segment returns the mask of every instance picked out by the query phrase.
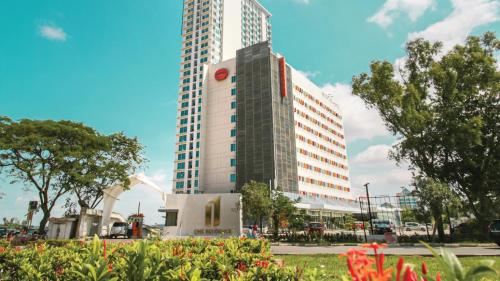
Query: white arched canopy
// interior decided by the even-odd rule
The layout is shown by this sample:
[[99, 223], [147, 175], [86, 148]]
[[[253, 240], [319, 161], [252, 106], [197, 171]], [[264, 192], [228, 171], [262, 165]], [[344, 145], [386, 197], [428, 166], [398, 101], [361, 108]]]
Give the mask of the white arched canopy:
[[[110, 222], [110, 217], [116, 201], [119, 195], [125, 190], [122, 184], [118, 184], [108, 188], [104, 190], [102, 219], [101, 223], [102, 227], [101, 235], [107, 236], [110, 230], [109, 226]], [[136, 175], [129, 176], [130, 184], [129, 189], [137, 185], [142, 184], [146, 186], [151, 188], [161, 194], [163, 203], [167, 202], [166, 201], [166, 193], [152, 181], [143, 174]]]

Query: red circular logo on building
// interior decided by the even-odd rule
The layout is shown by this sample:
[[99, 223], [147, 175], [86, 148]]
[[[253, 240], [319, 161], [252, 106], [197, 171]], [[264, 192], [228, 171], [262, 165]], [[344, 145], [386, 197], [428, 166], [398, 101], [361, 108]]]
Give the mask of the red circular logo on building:
[[215, 78], [217, 81], [221, 81], [226, 79], [227, 78], [229, 74], [228, 69], [224, 68], [220, 69], [218, 69], [215, 73]]

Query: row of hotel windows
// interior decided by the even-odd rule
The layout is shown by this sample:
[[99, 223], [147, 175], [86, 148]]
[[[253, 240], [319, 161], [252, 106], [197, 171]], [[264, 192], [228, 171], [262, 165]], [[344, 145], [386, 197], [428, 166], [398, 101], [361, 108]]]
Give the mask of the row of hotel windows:
[[335, 145], [343, 149], [345, 149], [345, 145], [344, 145], [337, 141], [315, 130], [301, 123], [302, 122], [295, 121], [295, 125], [300, 128], [301, 128], [310, 133], [325, 140], [326, 141]]
[[353, 202], [353, 200], [348, 199], [339, 197], [322, 194], [319, 194], [311, 192], [299, 191], [299, 194], [304, 196], [316, 198], [322, 198], [335, 200], [339, 200], [349, 202]]
[[[177, 182], [176, 183], [176, 189], [183, 189], [184, 187], [184, 183], [183, 181], [179, 181]], [[198, 186], [198, 180], [194, 180], [194, 187], [197, 188]], [[196, 191], [195, 192], [196, 194]]]
[[294, 112], [295, 112], [302, 117], [325, 130], [335, 135], [340, 136], [343, 138], [343, 135], [325, 125], [313, 118], [310, 118], [309, 115], [306, 114], [295, 108], [294, 107]]
[[314, 179], [301, 176], [299, 176], [299, 181], [307, 183], [330, 188], [335, 189], [342, 191], [349, 192], [350, 190], [350, 188], [337, 185]]
[[[305, 113], [296, 108], [294, 108], [294, 112], [296, 112], [301, 116], [307, 120], [309, 120], [315, 124], [321, 126], [323, 129], [324, 127], [328, 128], [327, 126], [321, 123], [321, 122]], [[334, 121], [333, 119], [329, 118], [331, 120], [327, 120], [332, 124], [340, 129], [344, 128], [343, 127], [340, 123]]]
[[[311, 110], [311, 111], [320, 115], [321, 117], [326, 119], [326, 115], [323, 113], [319, 111], [314, 107], [308, 104], [303, 100], [295, 96], [294, 97], [294, 101], [295, 101]], [[337, 132], [332, 130], [331, 132], [335, 135], [336, 135], [342, 138], [343, 140], [344, 136], [343, 135]]]
[[301, 148], [299, 148], [299, 153], [301, 154], [312, 158], [339, 168], [342, 169], [347, 170], [347, 165], [342, 164], [337, 162], [313, 153]]
[[[302, 99], [296, 96], [293, 96], [293, 100], [317, 114], [323, 118], [325, 119], [328, 117], [322, 112], [321, 112], [312, 106], [308, 104]], [[332, 131], [333, 134], [338, 136], [343, 139], [344, 137], [344, 135], [334, 131]]]
[[343, 154], [329, 148], [312, 140], [305, 138], [305, 137], [298, 134], [296, 134], [296, 139], [297, 139], [303, 142], [316, 147], [324, 151], [334, 155], [338, 157], [343, 159], [347, 159], [346, 155]]
[[343, 180], [348, 181], [349, 179], [348, 177], [334, 172], [317, 167], [309, 164], [298, 161], [298, 166], [315, 172], [324, 174], [326, 175], [335, 177]]
[[330, 113], [334, 115], [340, 119], [342, 119], [341, 115], [336, 112], [322, 102], [300, 87], [296, 85], [295, 84], [295, 89], [300, 93], [304, 94], [305, 96], [319, 105]]

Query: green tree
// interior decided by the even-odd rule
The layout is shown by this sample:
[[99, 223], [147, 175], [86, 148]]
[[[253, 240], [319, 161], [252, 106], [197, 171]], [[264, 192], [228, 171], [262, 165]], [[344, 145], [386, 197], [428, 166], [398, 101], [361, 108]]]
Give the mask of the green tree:
[[404, 222], [413, 222], [418, 221], [416, 217], [416, 215], [413, 209], [405, 207], [402, 211], [401, 214], [401, 220]]
[[415, 177], [414, 181], [415, 191], [415, 195], [418, 199], [418, 208], [422, 210], [428, 210], [427, 212], [431, 215], [435, 223], [435, 229], [437, 229], [439, 240], [443, 242], [445, 237], [444, 228], [444, 220], [443, 222], [444, 207], [452, 202], [456, 196], [448, 185], [436, 181], [430, 178], [419, 177]]
[[262, 232], [262, 224], [269, 216], [271, 212], [271, 206], [272, 204], [270, 196], [270, 190], [268, 186], [264, 183], [257, 182], [255, 181], [251, 181], [243, 186], [241, 190], [242, 198], [243, 212], [243, 216], [245, 220], [252, 220], [255, 224], [259, 223]]
[[[101, 166], [101, 162], [120, 165], [120, 162], [113, 162], [113, 160], [102, 160], [117, 152], [109, 152], [118, 147], [112, 142], [117, 138], [125, 138], [122, 134], [107, 136], [99, 133], [93, 129], [82, 124], [69, 121], [37, 120], [23, 119], [17, 122], [5, 117], [0, 117], [0, 172], [6, 173], [14, 182], [22, 182], [35, 189], [38, 193], [40, 209], [43, 215], [39, 225], [39, 231], [43, 232], [52, 210], [59, 199], [68, 194], [76, 191], [75, 187], [82, 187], [104, 178], [108, 179], [104, 173], [94, 173], [93, 168]], [[128, 174], [124, 173], [125, 169], [119, 169], [120, 173], [109, 172], [115, 176], [112, 180], [119, 180], [127, 185]], [[136, 143], [136, 139], [128, 141]], [[137, 159], [128, 159], [132, 162]]]
[[293, 201], [283, 194], [283, 193], [279, 187], [271, 193], [271, 217], [273, 228], [273, 233], [274, 239], [278, 239], [279, 231], [280, 226], [282, 222], [289, 223], [289, 221], [298, 211], [294, 204], [299, 202], [299, 199]]
[[353, 78], [353, 93], [363, 99], [369, 107], [377, 109], [389, 130], [401, 139], [394, 147], [391, 156], [398, 162], [409, 161], [411, 168], [428, 177], [447, 183], [459, 194], [466, 198], [469, 208], [483, 226], [500, 211], [500, 147], [499, 143], [500, 125], [500, 73], [497, 68], [495, 54], [500, 48], [500, 43], [493, 33], [489, 32], [480, 37], [469, 37], [465, 45], [457, 45], [448, 53], [442, 55], [442, 43], [431, 43], [420, 38], [410, 42], [406, 45], [407, 57], [405, 64], [399, 69], [400, 77], [397, 77], [393, 65], [386, 61], [376, 61], [371, 64], [371, 75], [364, 73]]
[[70, 208], [77, 203], [80, 208], [96, 208], [103, 199], [104, 189], [119, 183], [127, 187], [130, 185], [129, 176], [134, 173], [137, 169], [144, 161], [142, 154], [143, 147], [136, 138], [128, 138], [122, 133], [118, 133], [107, 136], [107, 143], [98, 152], [85, 154], [80, 163], [77, 167], [80, 171], [64, 176], [68, 177], [67, 181], [70, 186], [71, 192], [76, 196], [76, 203], [69, 197], [66, 206]]
[[299, 209], [299, 210], [290, 216], [289, 221], [289, 226], [288, 226], [291, 231], [295, 233], [298, 231], [300, 231], [304, 230], [305, 224], [311, 220], [311, 216], [307, 214], [307, 211], [303, 209]]

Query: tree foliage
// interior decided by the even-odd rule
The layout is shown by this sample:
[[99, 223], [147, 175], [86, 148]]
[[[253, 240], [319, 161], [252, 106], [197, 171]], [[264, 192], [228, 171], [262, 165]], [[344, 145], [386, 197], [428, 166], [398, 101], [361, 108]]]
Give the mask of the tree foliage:
[[282, 227], [288, 226], [290, 220], [298, 211], [294, 204], [299, 202], [299, 199], [293, 201], [283, 194], [280, 188], [278, 186], [277, 190], [273, 190], [271, 197], [271, 216], [273, 227], [273, 235], [276, 240], [279, 234], [279, 228]]
[[[108, 183], [119, 181], [128, 184], [128, 173], [133, 170], [142, 160], [140, 153], [142, 149], [136, 139], [128, 139], [121, 133], [108, 136], [99, 133], [93, 129], [82, 124], [69, 121], [37, 120], [23, 119], [17, 122], [5, 117], [0, 117], [0, 171], [6, 174], [15, 182], [22, 182], [35, 189], [38, 193], [40, 210], [44, 213], [38, 231], [43, 232], [51, 212], [59, 199], [71, 193], [76, 194], [80, 201], [90, 200], [98, 194]], [[97, 194], [89, 195], [89, 190], [93, 190]]]
[[268, 218], [270, 214], [272, 202], [270, 196], [270, 190], [268, 186], [264, 183], [257, 182], [255, 181], [251, 181], [243, 186], [241, 190], [242, 196], [243, 212], [243, 216], [245, 220], [251, 220], [255, 223], [259, 222], [262, 223], [264, 219]]
[[443, 218], [445, 206], [452, 205], [458, 198], [447, 184], [440, 183], [430, 178], [419, 177], [415, 177], [414, 181], [415, 191], [415, 195], [418, 199], [418, 208], [420, 212], [430, 214], [434, 220], [438, 235], [440, 241], [444, 241], [444, 222]]
[[364, 100], [368, 106], [377, 109], [389, 130], [401, 139], [393, 148], [392, 157], [399, 162], [408, 160], [412, 168], [425, 176], [447, 183], [459, 194], [466, 199], [470, 210], [484, 224], [500, 212], [500, 147], [499, 143], [500, 125], [500, 74], [496, 64], [495, 55], [500, 49], [500, 42], [493, 33], [486, 33], [481, 37], [469, 37], [465, 45], [457, 45], [449, 52], [442, 55], [442, 43], [433, 43], [420, 39], [409, 42], [406, 47], [407, 57], [405, 64], [399, 70], [400, 78], [396, 73], [393, 65], [386, 61], [376, 61], [371, 64], [371, 75], [364, 73], [353, 78], [353, 92]]

